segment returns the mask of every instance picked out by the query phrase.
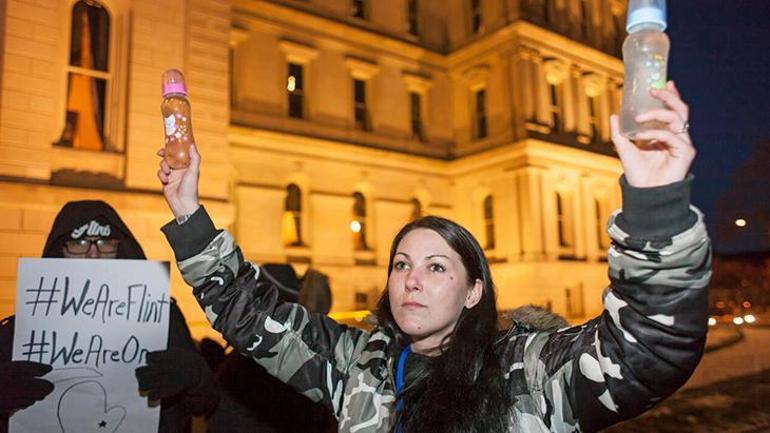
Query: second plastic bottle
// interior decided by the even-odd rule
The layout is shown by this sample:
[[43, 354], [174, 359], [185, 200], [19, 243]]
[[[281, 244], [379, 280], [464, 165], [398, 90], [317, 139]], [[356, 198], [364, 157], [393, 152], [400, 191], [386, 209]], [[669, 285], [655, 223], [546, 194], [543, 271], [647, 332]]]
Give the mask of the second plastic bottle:
[[662, 101], [653, 97], [650, 92], [651, 89], [662, 89], [666, 87], [667, 75], [667, 66], [670, 43], [664, 31], [666, 27], [666, 7], [665, 0], [629, 0], [628, 15], [626, 28], [629, 33], [623, 44], [623, 59], [625, 72], [622, 103], [620, 117], [621, 134], [632, 139], [641, 131], [666, 128], [666, 125], [654, 121], [638, 123], [634, 120], [636, 116], [648, 111], [665, 107]]

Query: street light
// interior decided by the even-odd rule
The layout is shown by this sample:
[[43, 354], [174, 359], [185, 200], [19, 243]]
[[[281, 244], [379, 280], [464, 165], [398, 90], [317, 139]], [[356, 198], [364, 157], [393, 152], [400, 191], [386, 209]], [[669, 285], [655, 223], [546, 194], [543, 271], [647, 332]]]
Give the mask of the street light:
[[738, 227], [744, 227], [747, 225], [747, 221], [746, 220], [742, 218], [737, 218], [734, 223]]

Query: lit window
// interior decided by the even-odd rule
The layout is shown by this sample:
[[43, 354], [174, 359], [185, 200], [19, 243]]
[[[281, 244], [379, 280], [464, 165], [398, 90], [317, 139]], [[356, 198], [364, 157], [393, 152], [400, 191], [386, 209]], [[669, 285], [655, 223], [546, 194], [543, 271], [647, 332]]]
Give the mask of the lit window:
[[303, 66], [295, 63], [289, 63], [288, 66], [287, 85], [286, 86], [288, 98], [288, 113], [290, 117], [297, 118], [304, 118], [304, 89]]
[[302, 193], [299, 187], [295, 184], [291, 184], [287, 186], [282, 225], [282, 237], [285, 246], [299, 246], [303, 245], [302, 234], [301, 230], [302, 224]]
[[67, 97], [65, 127], [57, 144], [63, 146], [100, 151], [105, 149], [105, 119], [108, 113], [108, 105], [107, 95], [112, 76], [109, 65], [110, 19], [108, 11], [97, 2], [92, 0], [75, 2], [72, 8], [70, 48], [69, 52]]
[[353, 208], [353, 220], [351, 224], [351, 231], [353, 232], [354, 246], [355, 250], [362, 251], [370, 250], [369, 249], [366, 238], [366, 201], [364, 195], [359, 192], [353, 194], [354, 203]]

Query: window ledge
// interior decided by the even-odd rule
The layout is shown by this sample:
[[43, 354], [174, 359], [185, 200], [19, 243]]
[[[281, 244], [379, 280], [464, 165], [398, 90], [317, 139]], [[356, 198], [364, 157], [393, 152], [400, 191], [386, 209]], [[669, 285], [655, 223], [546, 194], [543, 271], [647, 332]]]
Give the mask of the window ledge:
[[376, 256], [374, 250], [368, 249], [370, 250], [354, 250], [354, 261], [356, 265], [365, 265], [372, 266], [376, 265]]
[[52, 146], [51, 169], [52, 173], [59, 172], [82, 172], [111, 178], [120, 180], [124, 180], [125, 166], [125, 155], [121, 153], [80, 150], [72, 148], [57, 146]]
[[289, 263], [311, 263], [311, 251], [307, 245], [303, 245], [299, 246], [286, 246], [285, 249], [286, 256]]

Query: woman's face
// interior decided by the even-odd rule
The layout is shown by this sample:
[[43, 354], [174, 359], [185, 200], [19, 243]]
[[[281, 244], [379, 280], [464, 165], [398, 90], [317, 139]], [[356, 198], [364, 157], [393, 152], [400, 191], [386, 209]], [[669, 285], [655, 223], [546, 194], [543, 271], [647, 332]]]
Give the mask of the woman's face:
[[391, 311], [400, 329], [412, 338], [412, 348], [415, 352], [428, 354], [440, 346], [443, 339], [452, 332], [464, 308], [471, 308], [477, 304], [482, 295], [482, 282], [477, 279], [471, 287], [467, 283], [467, 272], [458, 253], [454, 251], [438, 233], [429, 229], [420, 228], [411, 231], [404, 236], [397, 247], [387, 286]]

